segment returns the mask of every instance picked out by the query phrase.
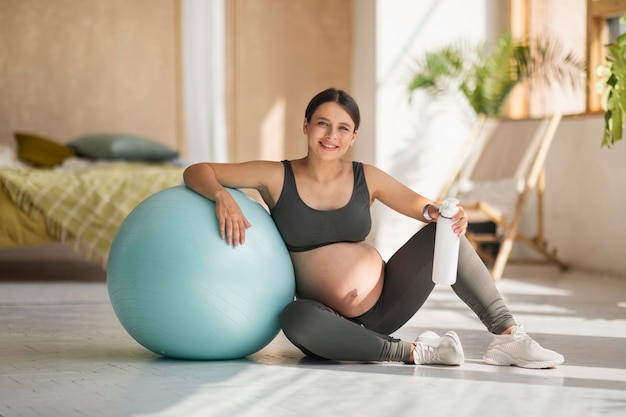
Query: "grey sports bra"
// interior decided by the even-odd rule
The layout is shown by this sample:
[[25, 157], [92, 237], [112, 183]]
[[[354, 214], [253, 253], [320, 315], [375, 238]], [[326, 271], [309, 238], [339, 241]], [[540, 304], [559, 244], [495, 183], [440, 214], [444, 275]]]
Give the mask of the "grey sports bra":
[[284, 184], [279, 198], [276, 204], [270, 211], [272, 217], [287, 247], [290, 252], [303, 252], [327, 245], [340, 242], [357, 242], [365, 240], [371, 229], [370, 198], [364, 175], [362, 162], [353, 162], [354, 182], [353, 191], [350, 201], [343, 207], [331, 210], [318, 210], [310, 207], [303, 202], [298, 193], [293, 172], [290, 161], [282, 161], [284, 168]]

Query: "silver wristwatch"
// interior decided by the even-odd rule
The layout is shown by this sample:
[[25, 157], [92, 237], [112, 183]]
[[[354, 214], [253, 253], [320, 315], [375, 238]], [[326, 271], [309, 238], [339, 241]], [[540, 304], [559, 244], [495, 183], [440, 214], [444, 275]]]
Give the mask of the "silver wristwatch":
[[423, 209], [423, 217], [429, 222], [433, 220], [433, 218], [429, 215], [428, 211], [431, 205], [432, 206], [434, 205], [432, 204], [426, 204]]

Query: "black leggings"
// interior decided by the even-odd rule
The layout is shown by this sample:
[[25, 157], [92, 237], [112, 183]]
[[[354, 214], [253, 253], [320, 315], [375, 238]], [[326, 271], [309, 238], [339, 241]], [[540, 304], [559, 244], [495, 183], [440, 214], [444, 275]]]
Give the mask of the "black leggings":
[[[352, 318], [344, 317], [325, 305], [313, 300], [299, 299], [289, 304], [281, 314], [281, 326], [286, 337], [308, 356], [326, 359], [349, 361], [408, 361], [412, 343], [388, 336], [407, 322], [422, 306], [435, 287], [431, 278], [436, 224], [431, 223], [419, 231], [394, 254], [385, 265], [383, 290], [376, 304], [365, 314]], [[486, 267], [466, 238], [461, 238], [457, 279], [452, 289], [476, 314], [491, 333], [500, 334], [516, 323], [500, 295]]]

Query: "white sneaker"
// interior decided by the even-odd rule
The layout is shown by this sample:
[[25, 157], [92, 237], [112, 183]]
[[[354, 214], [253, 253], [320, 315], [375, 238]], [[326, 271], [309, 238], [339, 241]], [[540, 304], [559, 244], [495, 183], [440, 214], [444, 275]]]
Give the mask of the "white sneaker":
[[432, 331], [428, 331], [421, 334], [416, 341], [416, 346], [413, 352], [414, 364], [443, 365], [461, 365], [464, 361], [464, 355], [460, 341], [456, 333], [452, 331], [447, 332], [444, 336], [440, 337]]
[[487, 349], [483, 356], [485, 362], [492, 365], [507, 366], [515, 366], [536, 369], [551, 368], [564, 362], [564, 357], [560, 354], [551, 350], [542, 347], [525, 332], [523, 326], [517, 326], [510, 335], [495, 335], [493, 340]]

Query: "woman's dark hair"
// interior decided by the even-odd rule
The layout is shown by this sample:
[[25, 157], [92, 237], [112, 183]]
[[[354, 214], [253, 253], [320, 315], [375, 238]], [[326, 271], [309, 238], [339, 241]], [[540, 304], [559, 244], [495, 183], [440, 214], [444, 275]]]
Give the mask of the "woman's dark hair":
[[315, 95], [309, 103], [305, 111], [305, 117], [308, 123], [310, 123], [312, 116], [319, 106], [328, 102], [336, 102], [349, 114], [355, 125], [354, 129], [355, 131], [359, 128], [360, 122], [360, 113], [359, 108], [356, 102], [348, 93], [343, 90], [334, 88], [329, 88]]

